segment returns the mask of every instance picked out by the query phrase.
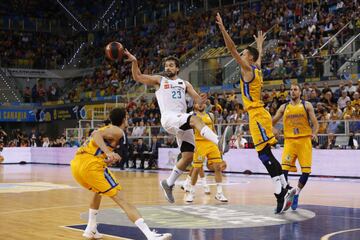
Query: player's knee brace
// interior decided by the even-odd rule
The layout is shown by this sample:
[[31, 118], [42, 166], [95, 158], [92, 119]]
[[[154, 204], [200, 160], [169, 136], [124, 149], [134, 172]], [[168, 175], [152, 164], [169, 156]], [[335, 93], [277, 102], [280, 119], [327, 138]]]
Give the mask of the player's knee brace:
[[302, 173], [301, 177], [300, 175], [299, 183], [303, 185], [304, 187], [308, 179], [310, 174], [308, 173]]
[[268, 171], [271, 177], [280, 176], [282, 173], [281, 165], [280, 164], [272, 154], [270, 146], [266, 146], [265, 148], [258, 152], [259, 159], [260, 159]]

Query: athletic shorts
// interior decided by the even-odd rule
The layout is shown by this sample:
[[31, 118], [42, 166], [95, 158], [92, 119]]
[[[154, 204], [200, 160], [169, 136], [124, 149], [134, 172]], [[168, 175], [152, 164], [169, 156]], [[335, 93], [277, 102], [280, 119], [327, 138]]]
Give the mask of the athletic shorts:
[[210, 165], [214, 163], [221, 163], [222, 161], [221, 153], [220, 152], [218, 146], [211, 142], [207, 140], [200, 140], [195, 142], [195, 152], [193, 158], [193, 164], [192, 164], [194, 168], [202, 168], [205, 160], [207, 160], [208, 164]]
[[116, 195], [119, 190], [121, 190], [121, 186], [119, 185], [118, 181], [107, 167], [103, 159], [86, 153], [82, 153], [80, 154], [76, 154], [74, 158], [71, 162], [71, 168], [72, 174], [76, 181], [82, 186], [87, 189], [100, 194], [111, 197]]
[[299, 138], [286, 138], [284, 144], [284, 150], [282, 156], [282, 169], [292, 172], [297, 172], [295, 162], [297, 158], [301, 167], [301, 171], [304, 173], [311, 173], [312, 159], [312, 146], [311, 137], [301, 137]]
[[252, 109], [248, 111], [249, 115], [249, 125], [250, 131], [252, 138], [256, 151], [260, 151], [269, 144], [269, 145], [273, 145], [277, 143], [277, 141], [274, 136], [272, 129], [272, 119], [270, 114], [265, 108], [261, 107], [253, 109]]
[[191, 128], [186, 130], [182, 130], [181, 127], [186, 124], [189, 118], [189, 117], [193, 115], [189, 113], [164, 113], [161, 117], [161, 124], [164, 129], [170, 134], [175, 135], [177, 140], [178, 146], [180, 147], [183, 141], [187, 142], [195, 146], [194, 134], [194, 130]]

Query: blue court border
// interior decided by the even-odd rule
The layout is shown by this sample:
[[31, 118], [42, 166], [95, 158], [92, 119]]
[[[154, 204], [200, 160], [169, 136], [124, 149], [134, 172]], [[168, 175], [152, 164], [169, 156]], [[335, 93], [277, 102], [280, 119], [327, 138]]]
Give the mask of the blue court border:
[[[360, 228], [360, 208], [351, 208], [313, 205], [301, 205], [300, 208], [312, 211], [317, 215], [314, 218], [304, 221], [278, 225], [260, 227], [238, 228], [210, 229], [169, 229], [157, 228], [158, 232], [170, 232], [173, 236], [172, 240], [318, 240], [322, 237], [328, 234], [340, 231]], [[101, 233], [114, 236], [139, 240], [146, 239], [139, 230], [135, 227], [120, 226], [107, 224], [99, 224], [98, 229]], [[360, 240], [360, 231], [349, 231], [330, 237], [329, 240]], [[66, 227], [82, 230], [86, 229], [86, 224], [82, 225], [72, 225]]]

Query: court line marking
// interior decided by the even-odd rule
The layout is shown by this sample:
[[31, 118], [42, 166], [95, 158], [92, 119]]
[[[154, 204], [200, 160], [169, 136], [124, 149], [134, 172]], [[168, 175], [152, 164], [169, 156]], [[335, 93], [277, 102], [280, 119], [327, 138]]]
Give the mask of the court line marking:
[[[25, 212], [42, 211], [54, 209], [70, 208], [75, 207], [84, 207], [84, 206], [88, 207], [90, 205], [88, 204], [78, 204], [76, 205], [68, 205], [58, 206], [43, 208], [37, 208], [29, 209], [19, 210], [4, 212], [0, 212], [0, 215], [8, 214], [19, 213]], [[115, 206], [113, 207], [119, 206], [115, 203], [105, 203], [100, 205], [105, 206]], [[136, 205], [143, 204], [138, 201], [137, 200]], [[148, 202], [142, 202], [146, 204]]]
[[[134, 240], [132, 239], [121, 237], [115, 236], [101, 233], [104, 237], [105, 236], [117, 239], [126, 240]], [[83, 233], [84, 231], [80, 229], [73, 228], [66, 226], [59, 226], [59, 227], [75, 231], [81, 232]], [[72, 225], [70, 226], [76, 226], [87, 225], [85, 224], [74, 224]]]
[[360, 228], [356, 228], [354, 229], [350, 229], [341, 231], [335, 232], [322, 236], [320, 240], [328, 240], [332, 237], [339, 234], [344, 233], [356, 231], [360, 231]]

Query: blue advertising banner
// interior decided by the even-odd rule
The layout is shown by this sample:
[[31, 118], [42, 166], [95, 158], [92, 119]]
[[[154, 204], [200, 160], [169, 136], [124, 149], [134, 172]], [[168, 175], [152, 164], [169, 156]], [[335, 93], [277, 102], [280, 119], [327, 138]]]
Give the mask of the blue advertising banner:
[[55, 108], [46, 108], [38, 110], [37, 114], [37, 120], [41, 122], [47, 122], [57, 120], [85, 119], [86, 117], [86, 111], [83, 105], [77, 105], [76, 106], [72, 106]]
[[17, 110], [1, 109], [0, 112], [0, 122], [35, 122], [36, 120], [36, 115], [34, 111], [32, 110]]

